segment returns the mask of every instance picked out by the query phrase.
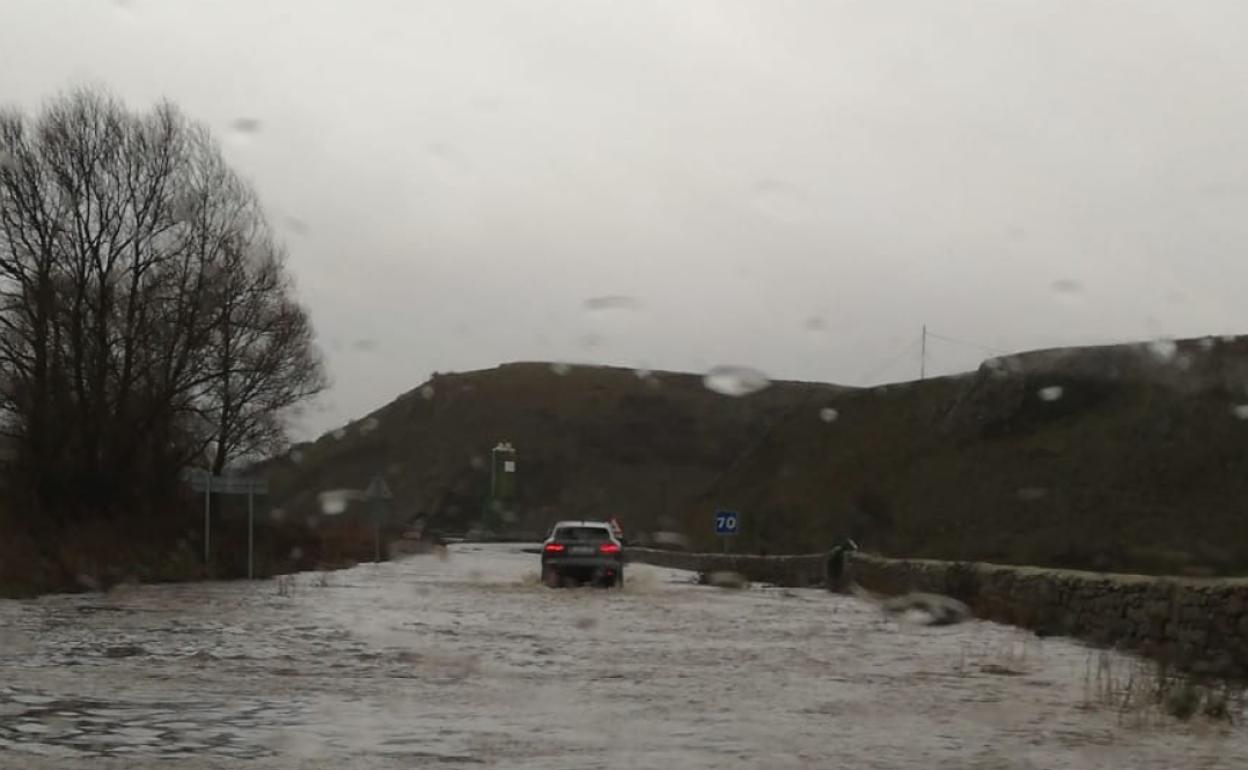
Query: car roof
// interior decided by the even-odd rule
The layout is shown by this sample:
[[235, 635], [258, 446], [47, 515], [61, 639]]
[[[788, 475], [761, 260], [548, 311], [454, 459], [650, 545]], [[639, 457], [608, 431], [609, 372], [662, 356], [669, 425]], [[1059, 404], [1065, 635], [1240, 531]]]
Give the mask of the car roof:
[[555, 523], [554, 528], [570, 527], [575, 526], [598, 527], [611, 529], [610, 525], [605, 521], [583, 520], [568, 520]]

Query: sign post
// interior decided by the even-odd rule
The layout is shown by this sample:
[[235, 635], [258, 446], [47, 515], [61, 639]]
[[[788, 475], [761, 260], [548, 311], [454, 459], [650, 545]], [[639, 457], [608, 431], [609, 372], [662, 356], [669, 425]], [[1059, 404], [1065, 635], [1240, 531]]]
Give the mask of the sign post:
[[381, 554], [381, 526], [382, 512], [385, 502], [393, 499], [393, 495], [383, 475], [376, 474], [365, 491], [365, 497], [373, 501], [374, 517], [375, 563], [379, 563]]
[[254, 494], [267, 494], [269, 488], [265, 479], [230, 475], [214, 476], [202, 469], [193, 469], [184, 476], [189, 480], [192, 490], [205, 492], [204, 523], [204, 559], [206, 565], [210, 563], [211, 507], [211, 493], [227, 495], [246, 495], [248, 499], [248, 579], [254, 578]]
[[729, 550], [729, 539], [739, 533], [740, 519], [740, 515], [738, 512], [729, 510], [719, 510], [715, 512], [714, 524], [715, 528], [715, 534], [723, 539], [723, 549], [726, 554]]

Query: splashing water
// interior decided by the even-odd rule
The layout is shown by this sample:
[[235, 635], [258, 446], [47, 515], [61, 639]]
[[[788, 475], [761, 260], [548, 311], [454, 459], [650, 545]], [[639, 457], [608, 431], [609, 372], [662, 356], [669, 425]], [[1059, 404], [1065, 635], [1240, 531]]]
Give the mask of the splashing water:
[[766, 388], [771, 384], [769, 378], [759, 370], [747, 367], [737, 366], [717, 366], [708, 371], [703, 380], [704, 386], [708, 389], [725, 396], [739, 397], [758, 392]]
[[1064, 391], [1062, 386], [1049, 386], [1039, 390], [1038, 394], [1041, 400], [1048, 402], [1054, 402], [1062, 398]]

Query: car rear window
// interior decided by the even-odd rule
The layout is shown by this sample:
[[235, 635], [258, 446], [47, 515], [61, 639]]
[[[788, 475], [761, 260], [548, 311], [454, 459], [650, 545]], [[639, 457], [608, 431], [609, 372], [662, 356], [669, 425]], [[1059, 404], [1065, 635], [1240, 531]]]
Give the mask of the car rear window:
[[606, 528], [600, 527], [578, 526], [576, 527], [565, 527], [557, 529], [555, 533], [555, 539], [561, 541], [598, 542], [610, 540], [610, 531]]

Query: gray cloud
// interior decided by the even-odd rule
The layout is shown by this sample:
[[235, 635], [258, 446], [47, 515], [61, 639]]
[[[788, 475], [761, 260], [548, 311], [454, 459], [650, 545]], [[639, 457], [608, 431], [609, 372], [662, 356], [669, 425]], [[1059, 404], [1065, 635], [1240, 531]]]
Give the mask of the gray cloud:
[[[325, 340], [374, 340], [378, 349], [327, 345], [335, 408], [310, 412], [304, 430], [316, 432], [362, 414], [437, 371], [476, 368], [514, 359], [582, 360], [696, 370], [743, 362], [775, 376], [848, 382], [916, 376], [918, 360], [902, 355], [925, 324], [948, 335], [1003, 349], [1244, 330], [1245, 241], [1248, 158], [1238, 149], [1248, 120], [1248, 57], [1238, 39], [1248, 8], [1235, 2], [792, 2], [331, 2], [221, 0], [215, 3], [8, 0], [0, 33], [0, 94], [26, 109], [74, 82], [102, 82], [137, 107], [167, 95], [216, 130], [231, 161], [253, 179], [287, 239], [299, 288]], [[928, 371], [953, 371], [977, 364], [976, 349], [936, 343]], [[637, 305], [596, 313], [596, 299], [630, 297]]]

